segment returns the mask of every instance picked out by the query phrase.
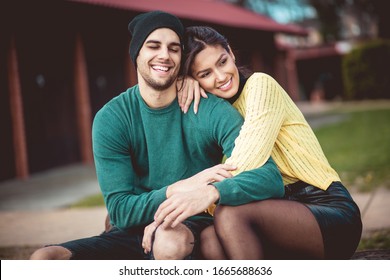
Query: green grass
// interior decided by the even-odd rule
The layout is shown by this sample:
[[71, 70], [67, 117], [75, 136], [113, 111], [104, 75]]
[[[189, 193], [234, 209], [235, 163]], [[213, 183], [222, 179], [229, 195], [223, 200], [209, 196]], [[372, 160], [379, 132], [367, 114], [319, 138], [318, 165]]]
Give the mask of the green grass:
[[356, 187], [361, 191], [368, 191], [378, 186], [390, 187], [390, 126], [388, 122], [390, 119], [390, 109], [379, 109], [377, 110], [361, 110], [349, 113], [345, 121], [317, 129], [315, 132], [330, 163], [339, 173], [342, 179], [347, 186]]
[[357, 249], [357, 251], [367, 250], [382, 249], [390, 249], [390, 229], [382, 229], [384, 230], [379, 230], [371, 233], [369, 236], [362, 238]]
[[103, 206], [105, 205], [104, 202], [102, 194], [97, 194], [85, 198], [75, 203], [70, 206], [72, 208], [93, 207]]

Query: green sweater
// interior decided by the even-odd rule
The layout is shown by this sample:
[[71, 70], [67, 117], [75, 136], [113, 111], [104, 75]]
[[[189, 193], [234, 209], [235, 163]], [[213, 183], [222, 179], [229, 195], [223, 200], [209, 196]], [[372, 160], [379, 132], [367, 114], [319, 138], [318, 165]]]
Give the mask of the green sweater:
[[[153, 221], [154, 215], [159, 206], [166, 198], [166, 190], [168, 185], [191, 176], [221, 162], [223, 154], [229, 156], [234, 146], [234, 140], [238, 136], [243, 120], [239, 113], [227, 102], [212, 95], [207, 99], [203, 99], [197, 115], [190, 110], [187, 114], [183, 114], [176, 100], [167, 107], [160, 109], [150, 109], [141, 97], [138, 86], [134, 86], [110, 101], [96, 114], [93, 125], [93, 149], [97, 176], [112, 223], [118, 227], [124, 229], [140, 225], [146, 225]], [[261, 167], [214, 184], [220, 192], [219, 204], [232, 205], [240, 205], [251, 201], [283, 196], [284, 190], [281, 175], [271, 158]]]

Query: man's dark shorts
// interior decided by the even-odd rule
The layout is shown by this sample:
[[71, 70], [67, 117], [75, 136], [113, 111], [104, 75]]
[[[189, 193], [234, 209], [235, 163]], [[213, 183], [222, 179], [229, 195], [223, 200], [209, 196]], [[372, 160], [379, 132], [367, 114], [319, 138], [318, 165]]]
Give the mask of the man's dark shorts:
[[[84, 260], [147, 260], [154, 259], [152, 253], [145, 254], [142, 246], [142, 242], [144, 231], [144, 226], [140, 227], [136, 227], [128, 230], [122, 230], [114, 226], [110, 231], [101, 234], [97, 236], [75, 240], [63, 243], [58, 245], [70, 250], [72, 253], [71, 259]], [[201, 231], [212, 223], [212, 219], [202, 219], [194, 221], [187, 220], [183, 222], [191, 231], [194, 236], [194, 248], [192, 252], [186, 259], [201, 259], [199, 239]]]

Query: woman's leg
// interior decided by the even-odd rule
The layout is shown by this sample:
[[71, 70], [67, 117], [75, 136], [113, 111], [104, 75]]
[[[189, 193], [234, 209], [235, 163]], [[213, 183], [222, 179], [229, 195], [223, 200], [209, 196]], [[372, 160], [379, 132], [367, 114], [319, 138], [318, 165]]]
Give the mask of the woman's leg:
[[212, 260], [220, 260], [227, 259], [219, 240], [215, 232], [214, 226], [212, 225], [204, 229], [201, 234], [201, 249], [202, 255], [205, 259]]
[[320, 259], [324, 258], [324, 249], [322, 235], [318, 224], [314, 216], [306, 206], [296, 201], [269, 199], [234, 207], [232, 206], [220, 206], [216, 208], [214, 225], [218, 237], [223, 247], [226, 254], [229, 259], [251, 259], [278, 258], [289, 259], [293, 258], [302, 259]]

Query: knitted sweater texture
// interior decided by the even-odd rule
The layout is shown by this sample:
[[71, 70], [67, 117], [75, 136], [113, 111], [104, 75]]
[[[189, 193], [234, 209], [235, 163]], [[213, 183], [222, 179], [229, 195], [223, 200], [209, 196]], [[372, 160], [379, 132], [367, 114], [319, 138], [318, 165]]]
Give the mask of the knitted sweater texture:
[[296, 105], [282, 87], [269, 75], [262, 73], [254, 73], [247, 81], [239, 98], [232, 105], [238, 110], [245, 120], [235, 144], [231, 157], [227, 159], [226, 163], [238, 165], [237, 175], [241, 172], [262, 166], [271, 156], [280, 170], [285, 185], [300, 180], [325, 190], [334, 181], [340, 181], [338, 174], [330, 165], [324, 154], [319, 142], [313, 131]]

